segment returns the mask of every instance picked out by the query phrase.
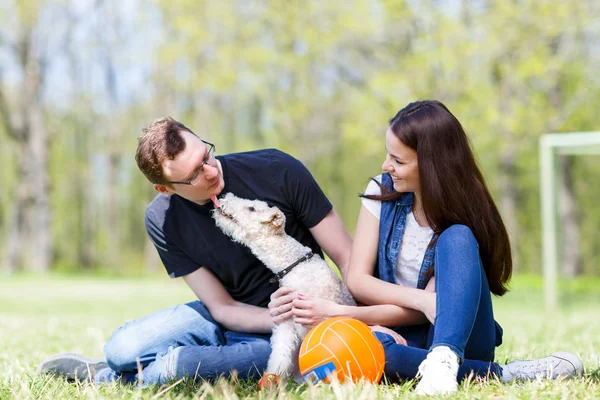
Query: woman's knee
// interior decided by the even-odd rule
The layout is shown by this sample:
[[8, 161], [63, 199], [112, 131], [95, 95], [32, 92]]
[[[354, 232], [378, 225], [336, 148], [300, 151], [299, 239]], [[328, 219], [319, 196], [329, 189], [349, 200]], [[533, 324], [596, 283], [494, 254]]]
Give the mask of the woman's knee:
[[455, 224], [443, 231], [438, 239], [437, 246], [450, 246], [457, 249], [464, 248], [477, 248], [478, 244], [476, 239], [472, 231], [468, 226], [460, 224]]
[[464, 283], [475, 284], [472, 280], [467, 278], [478, 280], [482, 278], [482, 269], [478, 243], [473, 233], [469, 227], [465, 225], [456, 224], [451, 226], [441, 233], [436, 246], [435, 259], [435, 275], [436, 291], [441, 290], [441, 286], [445, 284], [453, 284], [457, 283], [454, 278], [461, 278], [465, 279]]

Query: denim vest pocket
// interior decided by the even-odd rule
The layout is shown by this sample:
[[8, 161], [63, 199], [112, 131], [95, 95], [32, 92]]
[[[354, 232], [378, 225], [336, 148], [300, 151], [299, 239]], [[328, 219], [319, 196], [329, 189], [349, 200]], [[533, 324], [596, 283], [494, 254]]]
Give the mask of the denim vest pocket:
[[[412, 208], [414, 197], [413, 193], [404, 193], [394, 201], [382, 201], [379, 226], [379, 235], [377, 269], [379, 278], [387, 282], [396, 283], [396, 267], [406, 223], [406, 218]], [[426, 251], [421, 267], [416, 288], [424, 289], [429, 281], [431, 274], [427, 273], [433, 264], [435, 253], [435, 246], [429, 246]], [[382, 175], [382, 185], [389, 191], [394, 191], [392, 179], [388, 172]], [[434, 234], [432, 241], [436, 238]]]

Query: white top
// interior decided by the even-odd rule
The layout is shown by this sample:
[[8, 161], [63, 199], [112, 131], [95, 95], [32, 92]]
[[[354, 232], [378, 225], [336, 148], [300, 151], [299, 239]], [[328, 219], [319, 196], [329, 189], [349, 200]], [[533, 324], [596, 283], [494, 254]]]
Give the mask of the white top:
[[[405, 228], [400, 246], [400, 253], [397, 261], [396, 270], [396, 282], [400, 285], [408, 287], [417, 287], [418, 278], [422, 263], [427, 247], [433, 236], [433, 230], [429, 227], [423, 227], [419, 226], [412, 211], [407, 216]], [[368, 211], [378, 219], [380, 219], [381, 205], [380, 201], [362, 198], [362, 204]], [[375, 182], [370, 181], [364, 193], [368, 194], [381, 195], [381, 190]], [[381, 175], [374, 178], [381, 183]]]

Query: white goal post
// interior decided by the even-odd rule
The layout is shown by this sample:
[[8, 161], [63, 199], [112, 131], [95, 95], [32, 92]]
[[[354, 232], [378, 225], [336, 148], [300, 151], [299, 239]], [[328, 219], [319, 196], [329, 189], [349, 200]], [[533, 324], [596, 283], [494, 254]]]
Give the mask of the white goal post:
[[565, 155], [600, 154], [600, 132], [574, 132], [572, 133], [552, 133], [542, 135], [539, 142], [540, 162], [540, 188], [541, 202], [542, 256], [544, 280], [544, 287], [545, 305], [548, 310], [555, 310], [558, 304], [557, 296], [558, 263], [557, 218], [557, 193], [556, 170], [556, 155]]

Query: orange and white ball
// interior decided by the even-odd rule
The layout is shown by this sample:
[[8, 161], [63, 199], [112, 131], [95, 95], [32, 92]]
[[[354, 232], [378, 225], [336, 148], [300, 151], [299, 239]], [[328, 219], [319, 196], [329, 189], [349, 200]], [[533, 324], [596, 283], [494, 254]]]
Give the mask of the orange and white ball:
[[311, 329], [304, 339], [300, 349], [299, 358], [299, 369], [305, 380], [315, 383], [321, 381], [329, 383], [335, 380], [343, 381], [349, 379], [356, 382], [362, 379], [376, 384], [382, 377], [385, 363], [385, 356], [383, 347], [369, 327], [361, 321], [352, 318], [342, 317], [337, 317], [326, 320]]

